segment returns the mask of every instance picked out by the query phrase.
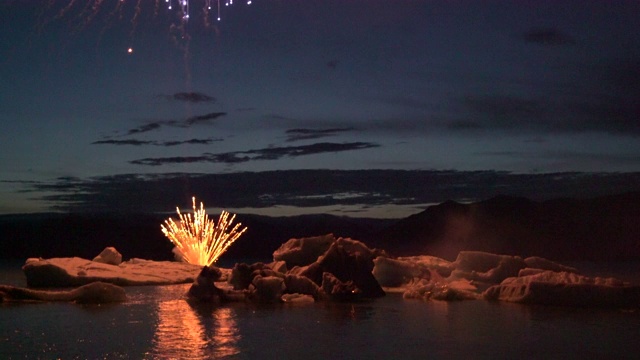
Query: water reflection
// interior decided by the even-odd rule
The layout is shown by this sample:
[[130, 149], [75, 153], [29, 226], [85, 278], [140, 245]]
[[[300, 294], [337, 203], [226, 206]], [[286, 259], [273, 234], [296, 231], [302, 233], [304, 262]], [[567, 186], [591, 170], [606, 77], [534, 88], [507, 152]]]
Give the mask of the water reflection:
[[371, 317], [375, 315], [375, 308], [371, 302], [352, 303], [332, 302], [322, 303], [320, 306], [326, 310], [325, 316], [340, 322], [357, 321], [362, 321], [371, 319]]
[[152, 358], [176, 358], [185, 359], [224, 358], [241, 353], [238, 344], [241, 337], [237, 323], [237, 316], [234, 309], [229, 307], [217, 307], [200, 304], [190, 304], [183, 299], [160, 301], [157, 309], [158, 321], [151, 354]]

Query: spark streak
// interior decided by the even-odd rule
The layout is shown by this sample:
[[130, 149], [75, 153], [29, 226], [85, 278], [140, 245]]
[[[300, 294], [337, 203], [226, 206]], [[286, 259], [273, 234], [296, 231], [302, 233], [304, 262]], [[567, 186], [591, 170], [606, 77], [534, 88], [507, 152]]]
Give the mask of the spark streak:
[[174, 250], [181, 260], [193, 264], [205, 266], [210, 266], [215, 263], [220, 256], [227, 250], [229, 246], [239, 238], [247, 229], [246, 227], [240, 229], [241, 223], [236, 224], [231, 231], [227, 232], [227, 228], [234, 222], [235, 214], [229, 219], [229, 213], [223, 210], [221, 213], [217, 225], [212, 219], [210, 221], [201, 201], [199, 210], [196, 207], [195, 197], [192, 198], [193, 208], [193, 217], [189, 214], [183, 215], [178, 208], [176, 209], [180, 220], [178, 225], [172, 218], [165, 220], [165, 224], [161, 225], [162, 232], [175, 246]]
[[[182, 19], [185, 21], [189, 21], [190, 13], [189, 11], [190, 7], [190, 0], [165, 0], [166, 3], [169, 10], [172, 10], [174, 1], [176, 1], [180, 7], [182, 15]], [[221, 0], [215, 0], [217, 3], [217, 20], [220, 21], [221, 19], [221, 15], [220, 6]], [[210, 11], [212, 8], [211, 4], [212, 0], [205, 0], [205, 5], [204, 9], [207, 14], [209, 9]], [[233, 5], [233, 0], [225, 0], [225, 6]], [[246, 2], [247, 6], [252, 4], [252, 0], [247, 0]]]

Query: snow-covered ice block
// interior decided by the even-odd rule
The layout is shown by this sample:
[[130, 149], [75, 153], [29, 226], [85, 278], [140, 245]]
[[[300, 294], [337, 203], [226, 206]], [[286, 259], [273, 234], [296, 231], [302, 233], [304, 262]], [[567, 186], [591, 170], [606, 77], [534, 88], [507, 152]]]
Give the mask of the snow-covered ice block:
[[526, 276], [507, 278], [501, 284], [490, 287], [483, 293], [484, 299], [533, 304], [571, 306], [616, 307], [640, 307], [640, 286], [632, 286], [614, 278], [589, 277], [568, 272], [543, 271], [536, 274]]
[[509, 277], [517, 276], [519, 271], [527, 266], [524, 260], [520, 256], [500, 255], [477, 251], [461, 251], [458, 255], [456, 261], [452, 264], [455, 268], [451, 275], [452, 279], [462, 278], [475, 281], [492, 284], [497, 284]]
[[122, 261], [122, 255], [113, 247], [107, 247], [97, 256], [92, 261], [106, 263], [104, 264], [119, 265]]
[[93, 282], [71, 290], [62, 290], [52, 291], [38, 290], [4, 285], [0, 285], [0, 300], [5, 301], [65, 301], [69, 302], [98, 304], [105, 303], [122, 302], [126, 300], [126, 294], [123, 288], [112, 284], [101, 282]]
[[373, 275], [382, 287], [398, 287], [409, 283], [415, 279], [430, 279], [432, 270], [443, 276], [448, 276], [452, 269], [451, 262], [440, 258], [426, 255], [421, 256], [401, 257], [395, 259], [382, 256], [377, 257], [373, 260], [374, 264]]
[[27, 285], [31, 287], [76, 287], [98, 281], [109, 283], [121, 286], [144, 285], [163, 285], [193, 282], [201, 270], [202, 266], [179, 262], [146, 260], [135, 258], [117, 265], [113, 265], [89, 260], [77, 257], [55, 258], [48, 259], [32, 258], [28, 259], [22, 268], [27, 280]]

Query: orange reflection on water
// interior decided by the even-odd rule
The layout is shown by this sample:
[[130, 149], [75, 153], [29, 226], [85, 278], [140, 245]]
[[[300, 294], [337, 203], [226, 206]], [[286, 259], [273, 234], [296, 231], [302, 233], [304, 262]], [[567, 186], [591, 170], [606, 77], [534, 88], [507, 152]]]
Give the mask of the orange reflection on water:
[[181, 298], [176, 300], [163, 301], [158, 304], [158, 322], [154, 339], [154, 348], [151, 352], [152, 357], [190, 359], [199, 359], [222, 358], [240, 353], [238, 342], [241, 338], [235, 317], [235, 312], [232, 308], [195, 305], [191, 305]]
[[216, 358], [230, 356], [237, 354], [240, 352], [238, 345], [240, 338], [239, 330], [235, 318], [235, 311], [227, 307], [222, 307], [216, 309], [213, 313], [214, 325], [211, 339], [216, 345], [213, 354]]

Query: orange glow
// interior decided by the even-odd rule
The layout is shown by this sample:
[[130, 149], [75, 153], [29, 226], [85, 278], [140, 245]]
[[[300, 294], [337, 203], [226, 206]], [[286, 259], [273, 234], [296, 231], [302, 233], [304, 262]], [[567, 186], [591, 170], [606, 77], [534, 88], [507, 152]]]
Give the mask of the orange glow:
[[215, 354], [214, 358], [223, 358], [241, 353], [237, 343], [241, 338], [237, 324], [234, 318], [235, 313], [232, 308], [226, 307], [220, 307], [215, 310], [213, 314], [215, 321], [215, 326], [211, 337], [211, 341], [216, 344]]
[[200, 209], [196, 209], [196, 204], [195, 197], [193, 197], [193, 217], [189, 214], [183, 215], [177, 207], [177, 211], [180, 220], [178, 225], [172, 218], [165, 220], [165, 224], [161, 226], [162, 231], [165, 235], [175, 246], [175, 251], [182, 261], [197, 265], [210, 266], [215, 263], [220, 256], [226, 251], [228, 247], [240, 237], [247, 230], [246, 226], [240, 230], [241, 223], [236, 224], [231, 231], [227, 232], [227, 228], [234, 222], [235, 214], [229, 219], [229, 213], [223, 210], [221, 213], [217, 225], [213, 220], [209, 220], [202, 202], [200, 204]]
[[158, 322], [154, 338], [154, 345], [150, 355], [166, 358], [185, 359], [222, 358], [239, 354], [240, 350], [238, 343], [241, 338], [235, 317], [235, 312], [232, 308], [226, 307], [213, 308], [205, 306], [201, 308], [193, 307], [182, 299], [176, 299], [160, 302], [157, 309], [158, 317]]

